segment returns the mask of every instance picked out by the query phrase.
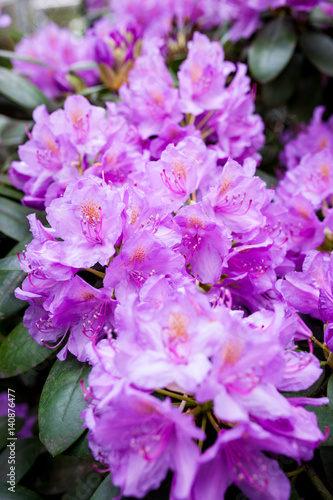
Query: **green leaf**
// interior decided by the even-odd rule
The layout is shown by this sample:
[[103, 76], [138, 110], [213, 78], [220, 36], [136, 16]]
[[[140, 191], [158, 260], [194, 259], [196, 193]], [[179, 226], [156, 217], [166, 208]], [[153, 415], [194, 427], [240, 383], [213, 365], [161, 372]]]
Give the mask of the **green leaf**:
[[248, 56], [248, 65], [253, 76], [262, 83], [266, 83], [272, 80], [280, 74], [290, 61], [295, 49], [297, 42], [297, 36], [292, 23], [285, 19], [275, 19], [267, 24], [257, 35], [254, 40], [249, 49]]
[[[42, 452], [43, 448], [38, 438], [34, 437], [27, 438], [22, 438], [15, 441], [15, 479], [17, 483], [19, 482], [33, 465], [38, 455]], [[6, 447], [0, 455], [0, 482], [5, 482], [7, 481], [9, 453], [9, 448]]]
[[16, 200], [21, 200], [23, 196], [23, 193], [13, 188], [6, 186], [0, 184], [0, 195], [2, 195], [6, 197], [12, 198]]
[[[14, 293], [15, 288], [20, 285], [26, 274], [21, 271], [0, 271], [0, 320], [8, 317], [25, 307], [26, 307], [26, 302], [15, 298]], [[24, 249], [25, 245], [31, 241], [31, 234], [29, 233], [24, 240], [19, 243], [9, 252], [7, 257], [15, 255]]]
[[99, 66], [98, 65], [95, 61], [80, 61], [71, 65], [68, 70], [70, 72], [75, 72], [84, 70], [97, 69], [98, 69]]
[[80, 382], [81, 378], [86, 383], [90, 369], [89, 365], [80, 363], [75, 359], [67, 359], [63, 362], [57, 360], [53, 366], [44, 386], [41, 396], [39, 408], [39, 416], [40, 436], [41, 440], [49, 452], [54, 456], [62, 452], [75, 442], [84, 431], [80, 417], [81, 412], [87, 407], [84, 397]]
[[4, 340], [0, 347], [0, 378], [9, 378], [23, 373], [36, 366], [49, 357], [53, 353], [52, 349], [40, 345], [36, 343], [21, 322]]
[[17, 256], [8, 256], [10, 257], [5, 257], [1, 259], [0, 260], [0, 271], [20, 271], [21, 269], [19, 261]]
[[271, 107], [275, 107], [283, 105], [288, 101], [295, 91], [298, 82], [301, 75], [302, 59], [304, 58], [299, 54], [295, 54], [285, 69], [275, 79], [263, 86], [263, 97], [267, 106]]
[[333, 447], [322, 447], [319, 451], [324, 471], [327, 479], [331, 487], [333, 488]]
[[321, 72], [329, 76], [333, 76], [333, 41], [331, 37], [323, 33], [315, 32], [306, 32], [301, 35], [300, 40], [300, 44], [301, 48], [305, 55], [314, 66]]
[[65, 454], [70, 456], [83, 457], [92, 457], [92, 454], [90, 449], [88, 445], [88, 440], [87, 436], [88, 432], [87, 430], [70, 448], [66, 450]]
[[[277, 187], [278, 183], [278, 182], [277, 178], [259, 169], [257, 169], [255, 175], [257, 176], [266, 183], [268, 189], [272, 188], [271, 187], [272, 185], [275, 189]], [[1, 264], [1, 260], [0, 262]]]
[[14, 102], [30, 110], [35, 109], [38, 105], [43, 104], [49, 105], [51, 103], [47, 98], [37, 87], [20, 75], [12, 71], [2, 67], [0, 67], [0, 93], [2, 94]]
[[42, 62], [30, 57], [15, 52], [4, 50], [0, 50], [0, 57], [2, 57], [8, 59], [14, 59], [21, 60], [27, 62], [28, 62], [41, 66], [45, 67], [49, 67], [48, 65]]
[[29, 222], [27, 219], [27, 215], [31, 213], [32, 209], [21, 205], [17, 202], [8, 199], [0, 196], [0, 231], [11, 238], [17, 241], [20, 241], [26, 237], [29, 233]]
[[317, 417], [318, 421], [318, 426], [325, 435], [326, 428], [329, 428], [329, 435], [327, 439], [323, 442], [318, 445], [321, 446], [333, 446], [333, 411], [328, 407], [324, 406], [316, 407], [310, 406], [306, 406], [306, 409], [315, 413]]
[[25, 274], [21, 271], [0, 271], [0, 320], [5, 319], [11, 316], [19, 311], [24, 308], [28, 304], [26, 302], [18, 299], [14, 296], [14, 290], [19, 286], [20, 286], [25, 276]]
[[328, 405], [331, 410], [333, 410], [333, 373], [328, 380], [327, 392], [327, 396], [329, 399], [329, 405]]
[[91, 500], [110, 500], [117, 497], [120, 493], [120, 489], [112, 484], [110, 474], [103, 480], [103, 481], [94, 494], [91, 498]]
[[93, 470], [94, 461], [89, 458], [67, 456], [62, 454], [55, 457], [51, 457], [50, 453], [46, 453], [37, 458], [36, 468], [38, 468], [38, 491], [46, 498], [50, 498], [49, 495], [57, 495], [56, 498], [60, 498], [59, 494], [66, 492], [60, 499], [65, 500], [84, 500], [87, 487], [88, 486], [90, 490], [90, 494], [89, 499], [100, 483], [100, 474]]
[[10, 487], [10, 485], [5, 483], [0, 483], [0, 496], [1, 500], [43, 500], [38, 494], [24, 487], [16, 485], [15, 488], [15, 493], [8, 491], [8, 487]]
[[[5, 417], [0, 417], [0, 451], [7, 444], [8, 440], [7, 441], [8, 433], [8, 420], [7, 416]], [[16, 416], [15, 421], [15, 432], [16, 434], [20, 431], [24, 424], [24, 419]]]

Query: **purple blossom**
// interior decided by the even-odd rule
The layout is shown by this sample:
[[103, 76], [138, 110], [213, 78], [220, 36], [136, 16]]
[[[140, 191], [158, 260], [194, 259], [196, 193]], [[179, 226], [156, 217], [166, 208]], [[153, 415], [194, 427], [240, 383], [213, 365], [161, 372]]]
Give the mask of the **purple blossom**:
[[[59, 28], [56, 24], [50, 23], [34, 34], [24, 37], [17, 45], [15, 51], [19, 54], [33, 58], [44, 64], [44, 66], [34, 64], [29, 62], [13, 59], [13, 64], [16, 71], [27, 76], [29, 80], [42, 90], [50, 99], [59, 97], [66, 92], [73, 92], [72, 87], [67, 78], [70, 68], [73, 64], [81, 61], [93, 60], [90, 44], [83, 39], [76, 39], [67, 28]], [[83, 70], [78, 72], [79, 76], [83, 79], [88, 86], [93, 85], [97, 80], [98, 77], [95, 70]]]

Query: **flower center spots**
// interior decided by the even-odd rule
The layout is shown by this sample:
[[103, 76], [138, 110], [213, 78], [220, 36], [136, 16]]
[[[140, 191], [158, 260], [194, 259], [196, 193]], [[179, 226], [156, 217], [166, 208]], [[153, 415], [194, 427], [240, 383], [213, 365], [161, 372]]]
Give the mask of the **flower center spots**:
[[190, 71], [192, 83], [196, 83], [200, 80], [202, 76], [202, 72], [201, 68], [198, 67], [200, 66], [194, 65], [191, 68], [191, 73]]
[[93, 202], [93, 201], [89, 199], [85, 203], [81, 205], [81, 212], [82, 216], [86, 219], [90, 226], [95, 225], [95, 224], [100, 222], [100, 210], [97, 204]]
[[319, 141], [319, 143], [318, 144], [320, 149], [324, 149], [328, 147], [328, 139], [326, 137], [322, 137]]
[[319, 166], [319, 171], [322, 177], [323, 177], [327, 180], [329, 179], [330, 169], [330, 168], [329, 164], [325, 162]]
[[164, 106], [164, 99], [162, 94], [156, 90], [155, 90], [151, 92], [151, 96], [155, 104], [160, 107]]
[[307, 208], [303, 205], [300, 205], [296, 207], [297, 212], [306, 220], [310, 218], [309, 212]]
[[145, 414], [150, 415], [159, 413], [158, 412], [158, 410], [151, 404], [148, 402], [140, 401], [136, 403], [134, 403], [134, 410], [141, 414]]
[[228, 340], [224, 346], [223, 345], [222, 354], [222, 361], [223, 363], [228, 365], [233, 366], [237, 363], [241, 356], [243, 351], [243, 346], [241, 342], [237, 339], [233, 339], [235, 340]]
[[171, 167], [172, 173], [177, 177], [186, 177], [186, 168], [182, 160], [181, 159], [177, 159], [173, 161]]
[[199, 216], [193, 215], [186, 218], [186, 223], [188, 228], [196, 228], [205, 229], [206, 225], [205, 221], [202, 220]]
[[86, 290], [82, 290], [79, 295], [80, 299], [84, 301], [90, 301], [95, 299], [96, 298], [94, 294], [93, 293]]
[[107, 165], [112, 166], [116, 165], [118, 159], [118, 155], [114, 152], [109, 152], [107, 155], [106, 159]]
[[170, 337], [174, 340], [185, 342], [188, 338], [187, 327], [188, 329], [189, 319], [187, 315], [181, 314], [171, 314], [169, 318], [168, 324], [169, 328], [168, 332]]
[[55, 142], [51, 136], [47, 136], [45, 142], [46, 148], [54, 153], [58, 153], [58, 148]]
[[141, 245], [136, 248], [136, 249], [132, 254], [129, 261], [130, 264], [143, 262], [146, 258], [146, 252], [144, 248], [143, 249]]
[[226, 192], [228, 192], [230, 185], [231, 184], [233, 179], [231, 177], [227, 176], [223, 179], [223, 180], [219, 190], [219, 193], [222, 195], [226, 194]]
[[130, 224], [133, 225], [137, 222], [137, 219], [140, 212], [140, 210], [138, 206], [135, 205], [132, 207], [131, 220]]

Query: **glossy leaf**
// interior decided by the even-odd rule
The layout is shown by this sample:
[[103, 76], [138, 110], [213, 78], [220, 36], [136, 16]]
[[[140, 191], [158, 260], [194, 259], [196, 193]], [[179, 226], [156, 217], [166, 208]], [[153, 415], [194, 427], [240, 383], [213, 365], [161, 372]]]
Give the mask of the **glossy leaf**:
[[26, 237], [29, 233], [29, 223], [26, 216], [32, 212], [32, 210], [28, 208], [23, 206], [19, 203], [0, 196], [0, 231], [11, 238], [17, 241], [20, 241]]
[[20, 271], [21, 269], [19, 261], [17, 256], [9, 256], [1, 259], [0, 260], [0, 271]]
[[32, 110], [42, 103], [48, 105], [51, 103], [47, 98], [37, 87], [20, 75], [6, 68], [0, 67], [0, 93], [14, 102], [25, 108]]
[[2, 343], [0, 347], [0, 378], [7, 378], [21, 374], [38, 365], [52, 354], [52, 350], [44, 346], [38, 345], [28, 332], [21, 322], [6, 338]]
[[318, 425], [324, 435], [328, 427], [329, 431], [329, 434], [327, 439], [323, 442], [318, 445], [321, 446], [333, 446], [333, 412], [330, 408], [325, 406], [317, 407], [307, 406], [306, 409], [315, 413], [317, 417], [318, 421]]
[[17, 485], [15, 485], [15, 493], [8, 491], [8, 487], [9, 485], [5, 483], [0, 483], [0, 496], [1, 500], [42, 500], [42, 497], [41, 497], [36, 493], [24, 487]]
[[39, 416], [40, 436], [41, 440], [50, 453], [54, 456], [62, 452], [75, 442], [84, 431], [80, 417], [81, 412], [87, 407], [82, 389], [80, 383], [80, 378], [86, 382], [90, 369], [88, 365], [80, 363], [75, 359], [68, 359], [63, 362], [57, 360], [52, 368], [44, 386], [41, 396], [39, 408]]
[[329, 399], [329, 405], [328, 405], [331, 410], [333, 410], [333, 373], [328, 380], [327, 392], [327, 396]]
[[48, 67], [48, 65], [42, 62], [35, 59], [16, 52], [9, 51], [5, 50], [0, 50], [0, 57], [1, 57], [12, 60], [13, 59], [21, 60], [23, 61], [32, 63], [40, 66], [47, 67]]
[[88, 431], [86, 431], [70, 448], [66, 450], [65, 454], [67, 455], [79, 457], [92, 457], [92, 454], [90, 449], [88, 445], [88, 439], [87, 437]]
[[14, 290], [19, 286], [20, 286], [25, 276], [25, 274], [21, 271], [0, 271], [0, 320], [4, 319], [11, 316], [15, 313], [26, 307], [27, 303], [25, 301], [19, 300], [14, 296]]
[[251, 73], [257, 80], [263, 83], [269, 82], [275, 78], [280, 74], [290, 61], [295, 49], [297, 41], [297, 37], [293, 24], [285, 19], [275, 19], [267, 24], [257, 35], [250, 47], [248, 55], [248, 62]]
[[301, 75], [302, 57], [300, 54], [295, 54], [287, 66], [275, 79], [263, 86], [263, 97], [267, 106], [272, 107], [280, 106], [286, 103], [291, 97], [295, 91], [298, 82]]
[[323, 33], [315, 32], [306, 32], [301, 35], [300, 40], [300, 44], [301, 48], [305, 55], [314, 66], [321, 72], [329, 76], [333, 76], [333, 39], [329, 36]]
[[333, 488], [333, 447], [321, 447], [320, 451], [319, 451], [322, 463], [326, 477], [331, 487]]
[[[34, 437], [27, 438], [22, 438], [15, 441], [15, 470], [16, 482], [19, 482], [34, 464], [38, 455], [42, 452], [43, 448], [38, 438]], [[8, 472], [8, 450], [6, 447], [0, 455], [0, 482], [6, 482], [8, 478], [6, 477]]]
[[120, 491], [118, 487], [117, 487], [112, 484], [110, 474], [103, 480], [103, 481], [94, 494], [91, 498], [91, 500], [110, 500], [117, 497], [118, 496]]

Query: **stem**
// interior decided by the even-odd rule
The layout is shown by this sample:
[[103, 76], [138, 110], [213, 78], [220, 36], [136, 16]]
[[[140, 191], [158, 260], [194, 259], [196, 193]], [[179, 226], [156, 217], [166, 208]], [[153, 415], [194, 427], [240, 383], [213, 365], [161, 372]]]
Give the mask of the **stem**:
[[[207, 413], [203, 415], [201, 428], [204, 432], [205, 431], [207, 422]], [[198, 444], [200, 451], [202, 451], [203, 443], [205, 441], [199, 441]]]
[[285, 474], [289, 477], [293, 477], [298, 475], [304, 471], [305, 469], [305, 465], [302, 466], [293, 471], [289, 472], [288, 472]]
[[103, 279], [104, 279], [105, 275], [106, 274], [99, 271], [95, 270], [91, 268], [84, 268], [84, 270], [90, 272], [95, 275]]
[[160, 394], [168, 396], [172, 398], [181, 400], [193, 405], [197, 405], [199, 403], [196, 403], [194, 399], [174, 393], [173, 392], [162, 389], [161, 389], [153, 391]]
[[208, 130], [202, 132], [202, 139], [204, 140], [215, 131], [214, 130], [213, 128], [209, 128]]
[[303, 467], [305, 467], [305, 471], [307, 474], [312, 483], [318, 491], [323, 499], [326, 500], [333, 500], [333, 496], [327, 489], [320, 479], [317, 475], [314, 469], [311, 465], [307, 464]]
[[324, 352], [329, 356], [331, 353], [327, 346], [324, 344], [323, 344], [317, 340], [314, 336], [311, 336], [311, 340], [314, 342], [323, 349]]
[[197, 126], [196, 128], [199, 130], [201, 129], [212, 116], [215, 112], [217, 110], [211, 110], [201, 121]]
[[187, 124], [191, 125], [194, 124], [195, 120], [196, 117], [192, 114], [191, 113], [187, 113], [186, 116], [186, 120]]
[[216, 422], [215, 421], [213, 417], [211, 412], [207, 412], [207, 416], [211, 424], [216, 431], [216, 432], [220, 432], [221, 429], [220, 428]]

